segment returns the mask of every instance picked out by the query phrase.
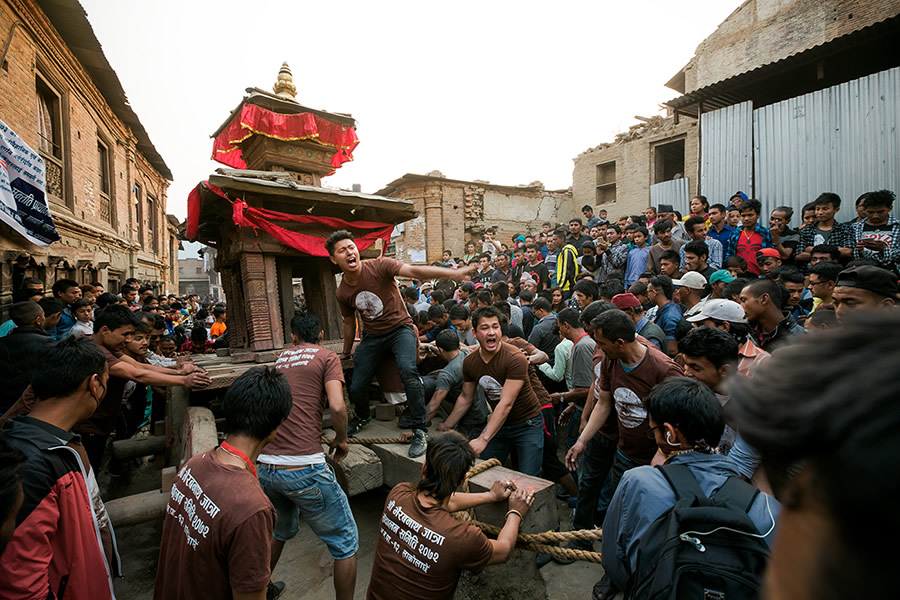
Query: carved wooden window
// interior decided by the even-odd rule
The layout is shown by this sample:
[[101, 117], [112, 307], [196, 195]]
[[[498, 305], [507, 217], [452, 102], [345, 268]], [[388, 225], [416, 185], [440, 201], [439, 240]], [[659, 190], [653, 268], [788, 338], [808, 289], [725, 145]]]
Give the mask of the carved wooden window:
[[41, 77], [36, 77], [36, 86], [39, 147], [39, 152], [45, 161], [46, 171], [46, 192], [52, 198], [61, 203], [65, 204], [64, 191], [64, 173], [61, 102], [60, 97]]
[[147, 213], [148, 233], [150, 237], [150, 247], [155, 254], [159, 252], [159, 243], [157, 232], [157, 203], [155, 198], [149, 195], [147, 196]]
[[110, 177], [110, 160], [109, 151], [106, 145], [102, 142], [98, 140], [98, 170], [99, 210], [101, 220], [106, 223], [112, 224], [111, 184]]
[[135, 196], [135, 219], [138, 227], [137, 238], [138, 244], [142, 249], [144, 246], [144, 234], [143, 211], [143, 203], [142, 186], [139, 184], [135, 184], [134, 190]]

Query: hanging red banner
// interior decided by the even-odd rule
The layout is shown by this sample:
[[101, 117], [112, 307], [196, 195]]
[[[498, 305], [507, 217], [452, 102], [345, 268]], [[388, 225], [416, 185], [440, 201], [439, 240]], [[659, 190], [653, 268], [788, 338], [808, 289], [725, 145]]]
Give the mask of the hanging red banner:
[[275, 224], [271, 221], [280, 221], [319, 225], [331, 229], [345, 229], [354, 234], [355, 243], [360, 250], [368, 249], [380, 238], [385, 246], [389, 243], [394, 226], [389, 224], [366, 221], [346, 221], [340, 218], [308, 215], [295, 215], [250, 207], [244, 201], [230, 199], [224, 191], [203, 181], [192, 190], [188, 197], [188, 213], [185, 236], [189, 240], [194, 240], [198, 234], [200, 206], [200, 190], [201, 186], [222, 197], [233, 205], [233, 222], [239, 226], [261, 229], [285, 245], [312, 256], [327, 257], [328, 253], [325, 249], [326, 238], [295, 232]]
[[338, 149], [331, 161], [332, 166], [336, 169], [346, 162], [353, 160], [352, 152], [359, 143], [355, 129], [351, 126], [331, 122], [312, 113], [284, 114], [276, 113], [252, 104], [244, 104], [239, 112], [214, 140], [212, 159], [226, 165], [240, 169], [247, 169], [239, 144], [254, 134], [287, 141], [307, 140]]

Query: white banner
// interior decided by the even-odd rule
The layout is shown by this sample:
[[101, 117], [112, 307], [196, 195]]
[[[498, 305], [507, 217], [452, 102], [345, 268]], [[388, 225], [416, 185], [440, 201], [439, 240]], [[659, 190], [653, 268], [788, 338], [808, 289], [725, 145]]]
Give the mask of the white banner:
[[45, 193], [45, 163], [41, 156], [30, 147], [4, 123], [0, 120], [0, 219], [22, 235], [29, 241], [37, 245], [45, 247], [60, 239], [51, 216]]

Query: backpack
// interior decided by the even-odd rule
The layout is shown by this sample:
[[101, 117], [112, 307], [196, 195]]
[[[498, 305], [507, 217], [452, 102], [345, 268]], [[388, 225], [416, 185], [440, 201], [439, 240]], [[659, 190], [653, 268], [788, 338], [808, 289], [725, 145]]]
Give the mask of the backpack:
[[757, 598], [770, 549], [747, 514], [760, 491], [737, 477], [729, 477], [725, 484], [710, 498], [706, 497], [690, 470], [685, 465], [665, 465], [658, 467], [676, 494], [676, 504], [652, 523], [639, 543], [636, 571], [625, 597], [629, 599], [654, 600], [736, 600]]

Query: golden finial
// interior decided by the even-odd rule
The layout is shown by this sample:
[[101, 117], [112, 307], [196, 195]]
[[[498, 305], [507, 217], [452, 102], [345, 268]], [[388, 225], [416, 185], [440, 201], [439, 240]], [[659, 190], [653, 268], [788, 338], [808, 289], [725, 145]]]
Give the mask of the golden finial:
[[277, 96], [292, 100], [296, 100], [296, 87], [293, 82], [292, 74], [287, 62], [284, 62], [278, 74], [276, 82], [273, 87], [273, 90]]

